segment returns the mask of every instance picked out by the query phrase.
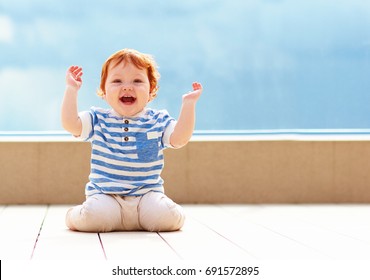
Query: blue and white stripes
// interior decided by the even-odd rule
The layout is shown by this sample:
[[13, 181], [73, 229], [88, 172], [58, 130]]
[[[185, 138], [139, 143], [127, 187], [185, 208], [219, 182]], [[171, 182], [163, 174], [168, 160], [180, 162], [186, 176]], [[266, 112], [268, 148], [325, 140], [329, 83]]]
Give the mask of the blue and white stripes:
[[98, 193], [105, 193], [127, 195], [142, 195], [150, 191], [156, 191], [163, 192], [163, 181], [160, 175], [164, 165], [163, 148], [171, 147], [169, 139], [173, 131], [176, 121], [170, 117], [166, 111], [158, 111], [150, 109], [146, 109], [137, 115], [131, 118], [120, 117], [115, 111], [92, 107], [90, 111], [86, 111], [79, 114], [82, 122], [83, 129], [80, 138], [92, 142], [91, 168], [91, 172], [89, 177], [90, 181], [86, 186], [86, 195], [92, 195]]

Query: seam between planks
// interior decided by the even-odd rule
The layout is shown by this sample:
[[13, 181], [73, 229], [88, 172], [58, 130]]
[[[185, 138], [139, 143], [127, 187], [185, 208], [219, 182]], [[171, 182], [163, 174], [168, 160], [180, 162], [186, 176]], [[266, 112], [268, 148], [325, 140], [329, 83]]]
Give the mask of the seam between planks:
[[234, 246], [246, 253], [248, 254], [253, 258], [258, 259], [258, 257], [252, 253], [247, 250], [243, 247], [222, 234], [208, 225], [202, 221], [198, 219], [193, 217], [193, 219], [207, 228], [216, 234], [230, 243]]
[[174, 253], [178, 256], [180, 260], [184, 260], [184, 258], [170, 245], [167, 241], [160, 233], [161, 232], [156, 232], [159, 236]]
[[103, 242], [102, 241], [100, 234], [101, 233], [97, 233], [101, 247], [102, 248], [105, 260], [107, 260], [107, 257]]
[[36, 238], [33, 249], [31, 254], [30, 259], [31, 260], [33, 259], [34, 253], [36, 249], [38, 241], [40, 237], [44, 222], [49, 211], [50, 205], [47, 205], [44, 217], [43, 218], [37, 235]]

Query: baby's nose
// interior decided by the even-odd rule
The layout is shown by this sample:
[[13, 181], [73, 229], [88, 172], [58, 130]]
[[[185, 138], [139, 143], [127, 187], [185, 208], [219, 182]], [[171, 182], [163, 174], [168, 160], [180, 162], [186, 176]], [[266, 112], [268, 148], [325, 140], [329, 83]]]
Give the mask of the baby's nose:
[[122, 85], [124, 86], [121, 88], [125, 91], [129, 91], [132, 90], [132, 85], [130, 83], [126, 83]]

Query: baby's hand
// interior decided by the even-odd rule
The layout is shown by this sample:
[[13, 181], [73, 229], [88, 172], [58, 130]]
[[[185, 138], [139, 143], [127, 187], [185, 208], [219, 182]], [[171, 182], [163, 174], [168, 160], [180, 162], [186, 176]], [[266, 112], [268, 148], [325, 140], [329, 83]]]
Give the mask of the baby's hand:
[[199, 98], [201, 94], [203, 89], [201, 84], [197, 82], [192, 83], [193, 91], [188, 92], [188, 93], [183, 95], [183, 102], [193, 102], [195, 103]]
[[82, 80], [81, 78], [83, 74], [82, 69], [81, 67], [77, 66], [72, 66], [67, 70], [66, 77], [66, 85], [70, 87], [74, 88], [77, 90], [79, 90], [82, 84]]

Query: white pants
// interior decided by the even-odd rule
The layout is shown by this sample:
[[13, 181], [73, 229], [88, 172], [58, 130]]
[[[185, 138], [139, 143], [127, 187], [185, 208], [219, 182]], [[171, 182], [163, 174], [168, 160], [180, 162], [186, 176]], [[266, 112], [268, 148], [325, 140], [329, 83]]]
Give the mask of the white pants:
[[68, 210], [66, 217], [66, 225], [72, 230], [88, 232], [132, 231], [140, 230], [151, 231], [175, 231], [180, 229], [183, 225], [185, 217], [182, 207], [175, 203], [163, 193], [153, 192], [149, 192], [142, 196], [135, 197], [114, 195], [98, 194], [88, 197], [85, 202], [81, 205], [76, 206]]

